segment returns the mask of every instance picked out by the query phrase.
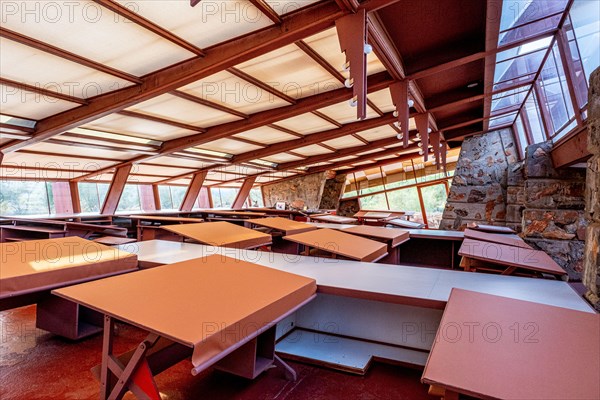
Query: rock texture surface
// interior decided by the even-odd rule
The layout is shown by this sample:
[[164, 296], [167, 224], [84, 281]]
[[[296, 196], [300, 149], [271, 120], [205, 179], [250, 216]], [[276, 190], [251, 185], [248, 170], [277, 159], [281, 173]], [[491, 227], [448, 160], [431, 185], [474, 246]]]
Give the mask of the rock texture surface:
[[326, 180], [324, 186], [319, 208], [322, 209], [328, 209], [337, 210], [339, 206], [341, 194], [342, 194], [345, 187], [346, 178], [346, 174], [338, 174], [334, 177]]
[[264, 185], [262, 188], [266, 206], [274, 206], [276, 202], [283, 201], [289, 204], [297, 200], [302, 200], [309, 209], [315, 209], [319, 208], [325, 184], [325, 173], [318, 173], [316, 174], [306, 175], [276, 183], [268, 185]]
[[600, 311], [600, 67], [592, 73], [590, 80], [588, 115], [588, 150], [592, 153], [592, 157], [588, 162], [586, 191], [585, 196], [586, 201], [585, 216], [590, 223], [586, 230], [586, 238], [585, 255], [582, 280], [587, 289], [586, 298]]
[[440, 229], [463, 230], [469, 222], [477, 222], [500, 225], [506, 225], [509, 211], [507, 205], [509, 170], [517, 164], [516, 149], [511, 130], [507, 129], [467, 138], [463, 143], [454, 176], [451, 189], [443, 215]]

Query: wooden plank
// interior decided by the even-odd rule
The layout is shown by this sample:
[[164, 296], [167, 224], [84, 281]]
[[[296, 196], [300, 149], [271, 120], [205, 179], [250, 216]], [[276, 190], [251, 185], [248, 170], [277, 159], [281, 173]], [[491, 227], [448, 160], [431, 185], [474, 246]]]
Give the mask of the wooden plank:
[[284, 233], [284, 236], [300, 233], [317, 229], [318, 228], [309, 224], [297, 221], [292, 220], [288, 218], [272, 217], [270, 218], [250, 219], [245, 221], [246, 223], [264, 227], [272, 229]]
[[239, 248], [240, 249], [255, 248], [271, 244], [272, 236], [257, 231], [226, 222], [204, 222], [206, 223], [192, 224], [169, 225], [161, 228], [204, 244], [216, 246]]
[[237, 194], [235, 199], [232, 205], [232, 209], [236, 210], [237, 209], [241, 209], [244, 205], [245, 202], [248, 197], [251, 190], [258, 176], [251, 176], [253, 177], [246, 178]]
[[132, 163], [124, 166], [117, 168], [114, 174], [113, 179], [109, 187], [105, 200], [101, 209], [101, 214], [114, 214], [116, 210], [124, 188], [128, 178], [130, 172], [132, 168]]
[[197, 199], [206, 177], [208, 172], [206, 171], [202, 171], [194, 174], [185, 194], [184, 198], [180, 207], [180, 211], [191, 211]]
[[325, 215], [320, 215], [310, 216], [310, 219], [313, 220], [330, 223], [346, 224], [350, 224], [355, 223], [358, 221], [356, 218], [346, 217], [335, 215], [327, 214]]
[[593, 314], [487, 294], [457, 289], [453, 289], [445, 309], [422, 379], [423, 383], [434, 385], [476, 398], [495, 399], [530, 399], [535, 400], [558, 399], [600, 399], [600, 329], [600, 315]]
[[376, 226], [360, 225], [359, 225], [341, 230], [344, 232], [353, 234], [369, 238], [385, 240], [393, 248], [408, 240], [409, 240], [409, 232], [401, 229], [380, 227]]
[[588, 132], [587, 127], [578, 132], [574, 135], [570, 136], [565, 140], [560, 142], [554, 146], [550, 153], [550, 154], [554, 168], [563, 168], [587, 160], [591, 155], [587, 147]]

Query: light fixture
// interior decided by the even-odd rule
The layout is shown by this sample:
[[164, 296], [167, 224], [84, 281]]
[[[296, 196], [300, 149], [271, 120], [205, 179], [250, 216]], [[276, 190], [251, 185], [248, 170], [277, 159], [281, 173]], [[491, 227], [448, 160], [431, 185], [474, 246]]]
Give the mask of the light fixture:
[[396, 136], [396, 137], [398, 140], [402, 140], [403, 139], [403, 135], [402, 133], [398, 133]]
[[345, 87], [348, 88], [352, 88], [353, 86], [354, 80], [351, 78], [347, 78], [344, 83]]
[[367, 55], [371, 53], [372, 51], [372, 46], [370, 44], [366, 43], [365, 45], [364, 43], [364, 49], [363, 47], [364, 53], [364, 54], [368, 54]]
[[408, 103], [409, 108], [412, 108], [414, 106], [414, 102], [411, 98], [410, 100], [409, 98]]
[[428, 128], [428, 133], [431, 133], [432, 131], [432, 129], [430, 128]]
[[471, 82], [473, 83], [469, 83], [467, 86], [467, 88], [474, 88], [478, 86], [480, 84], [477, 82]]
[[349, 62], [345, 62], [342, 67], [343, 71], [349, 71], [350, 67], [350, 62], [348, 61]]
[[424, 153], [422, 149], [420, 150], [419, 151], [419, 155], [421, 155], [421, 157]]
[[396, 111], [393, 111], [393, 115], [396, 119], [397, 118], [399, 114], [398, 115], [398, 111], [394, 110]]
[[349, 101], [349, 105], [352, 107], [356, 107], [357, 105], [357, 98], [356, 96], [354, 97]]
[[416, 145], [420, 148], [424, 147], [423, 146], [422, 142], [420, 142]]
[[421, 134], [419, 133], [417, 133], [416, 136], [417, 139], [421, 140]]

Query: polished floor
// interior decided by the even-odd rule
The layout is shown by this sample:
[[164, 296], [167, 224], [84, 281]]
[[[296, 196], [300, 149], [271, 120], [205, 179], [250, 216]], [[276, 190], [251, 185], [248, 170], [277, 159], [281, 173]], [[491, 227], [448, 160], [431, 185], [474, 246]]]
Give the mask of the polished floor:
[[[406, 400], [435, 399], [427, 395], [427, 388], [419, 382], [421, 371], [375, 363], [366, 376], [356, 376], [298, 363], [290, 363], [298, 372], [298, 380], [294, 382], [285, 381], [281, 369], [271, 369], [253, 382], [212, 370], [194, 378], [190, 373], [191, 363], [184, 361], [157, 376], [157, 382], [163, 398], [168, 400], [197, 399], [214, 399], [265, 400], [269, 399], [298, 400], [338, 399], [350, 400], [359, 399], [369, 400], [382, 399]], [[77, 342], [68, 341], [35, 328], [35, 306], [21, 308], [0, 312], [1, 335], [0, 350], [0, 400], [40, 399], [98, 399], [99, 385], [89, 370], [100, 361], [101, 335]], [[115, 350], [119, 352], [131, 349], [145, 336], [143, 332], [130, 326], [119, 324]], [[135, 398], [128, 392], [127, 399]]]

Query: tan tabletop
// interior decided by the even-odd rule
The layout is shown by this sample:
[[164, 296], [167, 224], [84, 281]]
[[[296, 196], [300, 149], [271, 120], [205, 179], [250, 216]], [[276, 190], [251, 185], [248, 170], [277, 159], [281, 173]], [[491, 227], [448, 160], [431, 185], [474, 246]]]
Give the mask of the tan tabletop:
[[489, 242], [498, 243], [527, 249], [531, 249], [533, 248], [529, 245], [522, 239], [518, 236], [513, 234], [497, 234], [481, 231], [470, 229], [466, 229], [464, 232], [465, 237], [471, 239], [479, 240]]
[[265, 227], [279, 231], [284, 232], [284, 235], [289, 235], [296, 234], [313, 230], [318, 229], [314, 226], [310, 225], [306, 223], [295, 221], [287, 218], [273, 217], [268, 218], [250, 219], [244, 221], [247, 223], [252, 223], [252, 224]]
[[442, 387], [453, 392], [486, 399], [526, 399], [531, 400], [600, 399], [600, 315], [458, 289], [453, 289], [445, 309], [438, 332], [422, 377], [422, 382]]
[[409, 240], [409, 232], [400, 229], [363, 225], [358, 225], [341, 230], [345, 232], [369, 238], [374, 238], [384, 240], [389, 243], [392, 248], [397, 246], [406, 241]]
[[320, 215], [316, 216], [310, 216], [311, 219], [314, 220], [325, 222], [334, 223], [345, 224], [349, 224], [357, 222], [357, 218], [346, 217], [335, 215]]
[[403, 219], [397, 218], [395, 219], [387, 220], [386, 223], [389, 224], [403, 228], [412, 229], [420, 229], [425, 227], [425, 224], [410, 221]]
[[175, 217], [163, 216], [153, 216], [135, 215], [131, 215], [126, 218], [130, 218], [133, 220], [145, 221], [156, 222], [169, 222], [192, 223], [200, 223], [205, 221], [200, 218]]
[[463, 241], [464, 237], [464, 232], [460, 231], [441, 230], [429, 229], [412, 229], [408, 231], [411, 238], [427, 239], [442, 240]]
[[205, 244], [216, 246], [240, 248], [253, 248], [271, 244], [272, 239], [270, 235], [230, 223], [221, 221], [219, 222], [210, 222], [194, 224], [185, 224], [164, 226], [161, 228], [169, 231]]
[[218, 255], [191, 260], [55, 290], [55, 294], [177, 342], [193, 348], [192, 363], [196, 366], [201, 365], [254, 332], [268, 325], [283, 314], [311, 298], [316, 292], [316, 280]]
[[387, 255], [387, 245], [379, 242], [336, 230], [328, 229], [319, 229], [317, 230], [284, 237], [284, 239], [292, 241], [309, 247], [314, 248], [359, 261], [375, 261]]
[[137, 269], [137, 256], [117, 249], [77, 237], [66, 237], [66, 238], [0, 243], [0, 298], [2, 298], [54, 288], [69, 283], [74, 283]]
[[330, 229], [341, 230], [356, 226], [355, 224], [338, 224], [334, 223], [314, 222], [308, 222], [306, 223], [310, 225], [320, 229]]
[[493, 243], [465, 238], [458, 254], [464, 257], [488, 262], [516, 268], [520, 268], [532, 271], [537, 271], [557, 275], [566, 275], [566, 271], [562, 268], [548, 255], [542, 251], [511, 246], [497, 243]]

